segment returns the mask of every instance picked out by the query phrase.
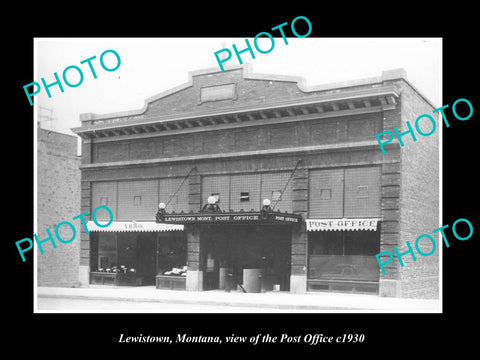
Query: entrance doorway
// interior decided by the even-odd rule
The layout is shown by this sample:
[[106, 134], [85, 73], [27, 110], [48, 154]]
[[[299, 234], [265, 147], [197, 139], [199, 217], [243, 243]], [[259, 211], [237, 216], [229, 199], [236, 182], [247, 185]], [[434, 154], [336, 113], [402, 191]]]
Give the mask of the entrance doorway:
[[156, 265], [156, 248], [157, 246], [155, 233], [142, 233], [138, 235], [137, 241], [136, 262], [139, 274], [143, 275], [142, 285], [155, 285]]
[[[280, 226], [262, 225], [257, 226], [232, 225], [228, 226], [210, 226], [203, 229], [201, 233], [204, 261], [204, 290], [217, 289], [229, 286], [232, 290], [236, 290], [238, 285], [244, 284], [244, 269], [258, 269], [261, 275], [260, 284], [262, 291], [271, 291], [275, 288], [282, 291], [289, 291], [290, 283], [290, 260], [291, 232]], [[225, 283], [228, 276], [230, 283]]]

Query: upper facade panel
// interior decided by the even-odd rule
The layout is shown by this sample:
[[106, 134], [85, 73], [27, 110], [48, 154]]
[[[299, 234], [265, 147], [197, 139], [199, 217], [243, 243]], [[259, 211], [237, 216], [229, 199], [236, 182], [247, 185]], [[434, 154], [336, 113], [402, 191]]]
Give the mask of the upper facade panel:
[[126, 112], [99, 115], [90, 113], [80, 115], [82, 126], [72, 130], [85, 139], [110, 137], [137, 136], [147, 133], [171, 133], [214, 130], [218, 126], [233, 126], [238, 127], [260, 125], [271, 122], [297, 120], [381, 111], [395, 108], [400, 93], [394, 81], [405, 78], [404, 71], [400, 69], [383, 72], [382, 76], [346, 82], [315, 86], [306, 86], [302, 77], [257, 74], [251, 73], [248, 65], [227, 68], [223, 73], [218, 68], [195, 71], [190, 73], [188, 82], [147, 99], [143, 108]]
[[167, 115], [190, 114], [202, 114], [235, 109], [245, 109], [256, 106], [278, 103], [284, 101], [304, 98], [305, 94], [300, 90], [297, 84], [297, 79], [267, 80], [260, 77], [256, 78], [244, 72], [242, 67], [224, 72], [196, 73], [191, 74], [191, 82], [179, 90], [171, 93], [160, 94], [158, 99], [153, 98], [147, 106], [145, 113], [146, 118], [159, 117]]

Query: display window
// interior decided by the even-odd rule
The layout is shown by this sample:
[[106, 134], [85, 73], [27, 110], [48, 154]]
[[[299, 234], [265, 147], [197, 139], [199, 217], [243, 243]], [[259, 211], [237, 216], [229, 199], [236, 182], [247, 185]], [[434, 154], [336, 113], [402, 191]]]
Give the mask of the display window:
[[375, 256], [380, 250], [380, 230], [375, 231], [336, 231], [314, 232], [309, 234], [308, 244], [309, 252], [309, 260], [308, 275], [309, 279], [333, 280], [372, 281], [378, 281], [379, 277], [378, 265]]
[[[92, 283], [124, 285], [151, 285], [155, 284], [156, 275], [169, 275], [186, 276], [186, 262], [187, 258], [186, 235], [182, 232], [159, 233], [155, 232], [107, 232], [92, 234], [92, 259], [91, 263]], [[124, 281], [127, 277], [129, 281]]]
[[187, 242], [186, 235], [182, 232], [178, 233], [170, 233], [167, 235], [159, 235], [157, 245], [157, 275], [186, 276], [187, 266]]

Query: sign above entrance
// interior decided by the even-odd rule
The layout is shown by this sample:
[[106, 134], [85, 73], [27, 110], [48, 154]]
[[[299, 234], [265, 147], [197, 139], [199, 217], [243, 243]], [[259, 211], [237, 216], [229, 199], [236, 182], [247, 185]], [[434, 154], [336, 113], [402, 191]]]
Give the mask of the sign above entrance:
[[362, 230], [377, 231], [377, 223], [382, 219], [375, 218], [347, 219], [306, 219], [306, 223], [307, 231], [347, 231]]
[[262, 213], [262, 212], [234, 212], [207, 213], [204, 212], [200, 213], [191, 213], [169, 214], [165, 214], [163, 218], [163, 222], [168, 223], [195, 224], [258, 224], [270, 224], [289, 225], [301, 223], [301, 215], [292, 214], [277, 212]]

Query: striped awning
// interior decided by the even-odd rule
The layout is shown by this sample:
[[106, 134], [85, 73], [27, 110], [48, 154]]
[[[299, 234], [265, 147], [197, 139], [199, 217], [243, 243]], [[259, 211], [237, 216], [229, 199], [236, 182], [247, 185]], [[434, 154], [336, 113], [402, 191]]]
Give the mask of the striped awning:
[[376, 231], [378, 222], [382, 220], [379, 218], [363, 218], [347, 219], [344, 218], [340, 219], [306, 219], [306, 225], [307, 231], [348, 231], [363, 230]]
[[[131, 221], [113, 221], [110, 225], [103, 227], [98, 225], [93, 221], [87, 221], [87, 230], [94, 232], [155, 232], [178, 231], [184, 231], [184, 226], [180, 224], [169, 224], [141, 221], [143, 222]], [[101, 225], [105, 225], [109, 223], [106, 221], [97, 221]]]

